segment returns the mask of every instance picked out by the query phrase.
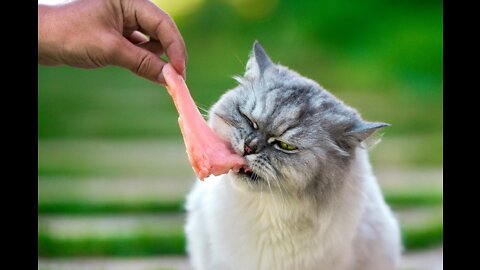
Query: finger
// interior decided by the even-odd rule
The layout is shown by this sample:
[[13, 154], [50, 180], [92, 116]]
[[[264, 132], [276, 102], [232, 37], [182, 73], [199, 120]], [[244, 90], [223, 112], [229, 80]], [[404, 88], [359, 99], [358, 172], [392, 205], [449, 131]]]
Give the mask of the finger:
[[131, 35], [126, 36], [127, 39], [134, 44], [139, 44], [144, 43], [149, 41], [148, 38], [139, 32], [137, 31], [135, 31], [130, 34]]
[[164, 51], [163, 47], [159, 41], [153, 40], [152, 41], [144, 42], [145, 43], [136, 44], [137, 46], [147, 50], [153, 53], [158, 56], [161, 56], [164, 52]]
[[114, 65], [120, 66], [128, 69], [140, 76], [152, 81], [165, 84], [165, 81], [162, 72], [163, 66], [167, 63], [153, 53], [145, 49], [139, 47], [133, 44], [129, 40], [122, 38], [118, 42], [116, 47], [111, 56], [111, 63]]
[[169, 58], [171, 63], [179, 74], [186, 74], [186, 48], [182, 37], [177, 27], [171, 17], [151, 2], [146, 0], [131, 1], [129, 5], [125, 5], [124, 9], [132, 9], [130, 10], [124, 10], [124, 16], [129, 16], [132, 18], [124, 18], [131, 21], [136, 21], [139, 27], [143, 30], [151, 37], [160, 41], [164, 49], [166, 54]]

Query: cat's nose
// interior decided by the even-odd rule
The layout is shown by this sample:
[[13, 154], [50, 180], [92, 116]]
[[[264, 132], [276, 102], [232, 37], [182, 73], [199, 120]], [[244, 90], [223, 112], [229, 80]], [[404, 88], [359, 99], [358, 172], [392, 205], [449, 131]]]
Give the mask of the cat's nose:
[[244, 155], [254, 154], [259, 152], [264, 146], [258, 134], [251, 134], [245, 138], [244, 145]]
[[258, 139], [249, 137], [251, 138], [247, 138], [244, 143], [244, 155], [247, 155], [256, 153], [258, 149]]
[[244, 155], [248, 155], [254, 153], [255, 151], [254, 146], [250, 146], [246, 144], [244, 146]]

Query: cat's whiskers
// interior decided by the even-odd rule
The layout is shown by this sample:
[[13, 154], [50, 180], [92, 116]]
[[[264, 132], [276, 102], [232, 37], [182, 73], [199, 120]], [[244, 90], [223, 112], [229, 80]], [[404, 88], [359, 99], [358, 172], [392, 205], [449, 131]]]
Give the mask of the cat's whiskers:
[[[272, 169], [271, 165], [267, 163], [263, 163], [263, 165], [258, 165], [257, 163], [253, 163], [252, 166], [254, 168], [258, 171], [261, 171], [263, 176], [265, 176], [270, 189], [271, 195], [274, 201], [276, 210], [279, 214], [278, 207], [274, 198], [273, 197], [275, 196], [270, 184], [270, 179], [275, 182], [279, 189], [282, 200], [281, 208], [284, 209], [287, 205], [287, 200], [285, 196], [278, 180], [274, 173], [272, 173]], [[285, 192], [287, 192], [285, 188]], [[258, 176], [258, 174], [255, 175]]]
[[263, 184], [260, 184], [261, 193], [260, 196], [260, 201], [262, 201], [263, 197]]
[[208, 114], [209, 112], [210, 111], [202, 106], [198, 105], [197, 106], [197, 107], [199, 110], [204, 112]]
[[281, 207], [282, 209], [286, 207], [286, 204], [287, 202], [283, 194], [282, 188], [280, 187], [278, 179], [274, 179], [276, 180], [274, 181], [277, 185], [279, 189], [283, 204], [282, 202], [281, 206], [283, 207]]
[[258, 175], [256, 174], [254, 174], [252, 179], [253, 185], [256, 185], [258, 179]]
[[[285, 188], [272, 171], [273, 169], [270, 164], [267, 163], [268, 166], [266, 166], [267, 168], [263, 171], [270, 176], [268, 177], [274, 180], [274, 181], [277, 185], [279, 190], [280, 190], [280, 194], [282, 198], [283, 204], [282, 203], [283, 208], [286, 208], [287, 200], [287, 191]], [[282, 192], [285, 191], [285, 194]]]
[[[273, 172], [272, 174], [272, 169], [271, 165], [267, 163], [268, 164], [264, 164], [269, 166], [262, 166], [262, 172], [266, 175], [268, 175], [268, 179], [273, 179], [278, 188], [279, 189], [282, 200], [282, 209], [286, 207], [287, 201], [287, 200], [284, 194], [283, 195], [283, 190], [278, 179], [278, 176], [277, 178]], [[285, 191], [286, 194], [286, 189], [284, 189]]]
[[202, 106], [198, 105], [197, 106], [197, 107], [199, 110], [202, 116], [207, 119], [209, 115], [209, 110], [208, 110]]
[[285, 196], [289, 196], [288, 195], [284, 195], [283, 191], [285, 191], [286, 194], [288, 194], [286, 189], [285, 189], [283, 185], [279, 180], [278, 178], [274, 178], [276, 183], [279, 188], [283, 201], [283, 205], [282, 205], [285, 209], [287, 206], [287, 202], [288, 204], [287, 200]]
[[[269, 178], [267, 173], [267, 179], [266, 177], [267, 182], [270, 192], [273, 204], [274, 211], [276, 212], [275, 216], [278, 217], [280, 217], [280, 212], [278, 208], [278, 206], [275, 199], [275, 196], [272, 190], [270, 183], [270, 176]], [[280, 223], [279, 220], [275, 220], [273, 217], [272, 221], [278, 225], [281, 229], [283, 229], [283, 225], [281, 221]], [[271, 217], [272, 219], [272, 216]]]

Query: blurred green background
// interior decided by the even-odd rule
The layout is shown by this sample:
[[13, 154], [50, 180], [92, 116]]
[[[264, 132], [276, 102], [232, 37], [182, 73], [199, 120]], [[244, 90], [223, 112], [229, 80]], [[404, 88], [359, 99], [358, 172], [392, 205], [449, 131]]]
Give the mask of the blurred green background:
[[[407, 251], [441, 245], [443, 229], [442, 184], [443, 14], [441, 1], [392, 1], [388, 0], [342, 1], [335, 0], [313, 1], [271, 0], [178, 0], [155, 2], [174, 17], [188, 48], [187, 83], [198, 106], [207, 110], [228, 89], [236, 86], [232, 76], [242, 74], [253, 42], [257, 38], [274, 61], [287, 66], [316, 81], [348, 104], [358, 109], [366, 120], [387, 122], [393, 125], [384, 130], [383, 140], [371, 153], [372, 162], [387, 199], [401, 220]], [[128, 71], [113, 67], [92, 70], [38, 66], [38, 73], [38, 207], [39, 257], [92, 256], [126, 256], [184, 254], [182, 202], [194, 179], [185, 154], [177, 121], [177, 113], [169, 96], [163, 87], [137, 77]]]

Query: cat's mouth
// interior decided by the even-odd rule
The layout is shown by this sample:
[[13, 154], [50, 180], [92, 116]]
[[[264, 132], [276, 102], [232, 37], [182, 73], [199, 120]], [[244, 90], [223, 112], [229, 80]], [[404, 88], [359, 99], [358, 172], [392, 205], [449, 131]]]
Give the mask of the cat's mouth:
[[252, 169], [247, 166], [245, 166], [241, 168], [240, 169], [237, 173], [239, 175], [246, 178], [252, 180], [250, 181], [256, 182], [262, 179], [261, 178], [259, 175], [252, 171]]

